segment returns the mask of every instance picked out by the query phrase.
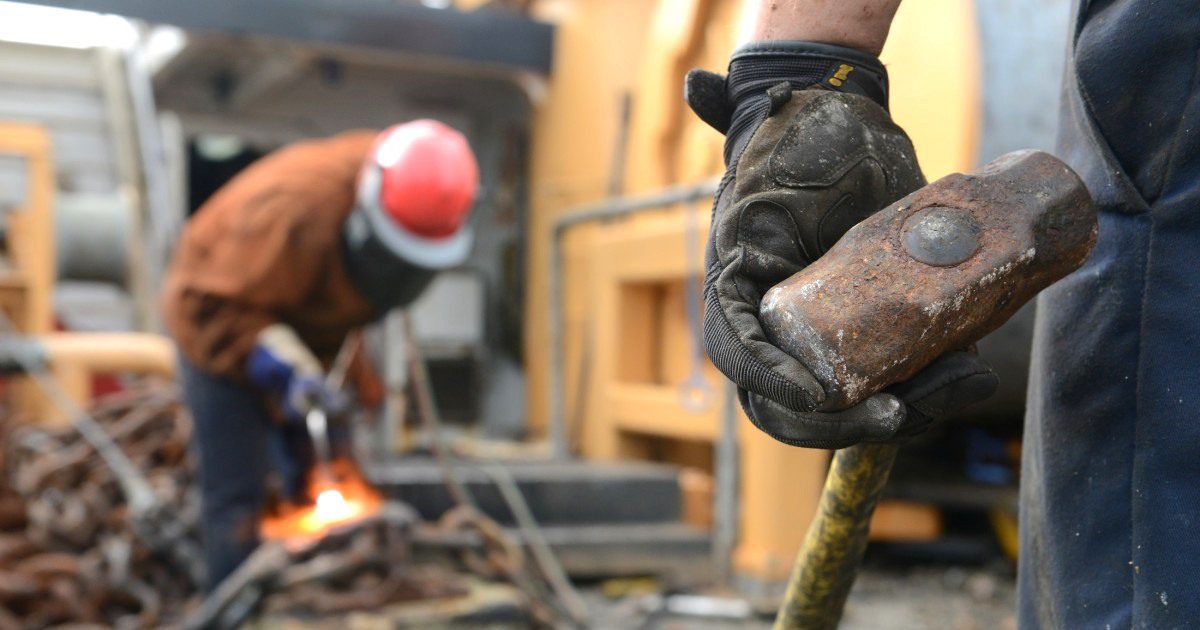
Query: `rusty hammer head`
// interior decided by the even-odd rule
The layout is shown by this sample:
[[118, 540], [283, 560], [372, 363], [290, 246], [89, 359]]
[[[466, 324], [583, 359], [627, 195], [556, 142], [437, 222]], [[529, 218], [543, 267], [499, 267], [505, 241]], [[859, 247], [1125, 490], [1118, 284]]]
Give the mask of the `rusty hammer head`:
[[827, 392], [821, 409], [839, 409], [854, 405], [887, 386], [907, 379], [947, 351], [967, 347], [1001, 325], [1038, 292], [1079, 267], [1089, 254], [1097, 236], [1097, 221], [1092, 199], [1077, 175], [1061, 161], [1041, 151], [1019, 151], [1002, 156], [974, 173], [949, 175], [909, 195], [853, 227], [822, 258], [770, 290], [761, 302], [760, 319], [769, 340], [804, 364]]

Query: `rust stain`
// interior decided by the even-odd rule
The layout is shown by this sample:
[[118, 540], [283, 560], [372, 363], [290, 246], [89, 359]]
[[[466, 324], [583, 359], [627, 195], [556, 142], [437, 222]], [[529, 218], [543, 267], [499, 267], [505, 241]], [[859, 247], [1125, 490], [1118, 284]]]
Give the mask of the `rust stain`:
[[[1058, 159], [1039, 151], [1009, 153], [972, 174], [952, 174], [911, 194], [852, 228], [821, 259], [770, 290], [761, 303], [760, 318], [769, 339], [808, 367], [827, 392], [822, 410], [840, 409], [856, 404], [883, 388], [911, 377], [946, 351], [966, 347], [997, 328], [1040, 291], [1079, 267], [1089, 254], [1097, 236], [1097, 219], [1092, 199], [1077, 175]], [[912, 219], [927, 209], [965, 216], [977, 249], [962, 243], [953, 221], [950, 229], [939, 223], [919, 261], [903, 237]]]

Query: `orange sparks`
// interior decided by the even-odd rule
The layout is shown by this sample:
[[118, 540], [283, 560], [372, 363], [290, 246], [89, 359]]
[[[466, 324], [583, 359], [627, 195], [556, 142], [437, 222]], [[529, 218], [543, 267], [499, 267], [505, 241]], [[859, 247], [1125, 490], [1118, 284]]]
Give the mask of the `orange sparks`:
[[377, 492], [369, 487], [353, 467], [345, 462], [334, 462], [334, 481], [319, 481], [313, 489], [316, 496], [314, 504], [299, 506], [285, 506], [279, 514], [266, 517], [261, 524], [262, 538], [269, 540], [302, 541], [320, 537], [336, 526], [361, 520], [377, 513], [380, 509], [381, 499]]

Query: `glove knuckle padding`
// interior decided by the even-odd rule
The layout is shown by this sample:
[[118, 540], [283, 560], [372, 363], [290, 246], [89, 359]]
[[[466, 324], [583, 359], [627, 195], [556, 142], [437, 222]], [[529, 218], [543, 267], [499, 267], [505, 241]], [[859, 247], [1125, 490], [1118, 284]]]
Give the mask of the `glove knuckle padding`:
[[733, 198], [733, 225], [718, 226], [734, 232], [718, 234], [717, 245], [732, 250], [747, 240], [745, 231], [733, 229], [748, 222], [744, 214], [757, 214], [777, 207], [791, 215], [791, 222], [773, 226], [775, 230], [786, 229], [799, 246], [792, 257], [806, 264], [812, 262], [836, 242], [846, 230], [863, 219], [924, 184], [910, 139], [888, 117], [884, 110], [865, 97], [819, 90], [794, 91], [791, 99], [758, 128], [738, 161]]
[[756, 129], [734, 166], [733, 179], [724, 183], [716, 203], [706, 278], [704, 330], [706, 345], [713, 363], [735, 383], [795, 413], [819, 408], [826, 394], [804, 365], [768, 342], [757, 319], [763, 293], [818, 258], [851, 226], [923, 184], [911, 142], [878, 105], [864, 97], [821, 90], [798, 90]]

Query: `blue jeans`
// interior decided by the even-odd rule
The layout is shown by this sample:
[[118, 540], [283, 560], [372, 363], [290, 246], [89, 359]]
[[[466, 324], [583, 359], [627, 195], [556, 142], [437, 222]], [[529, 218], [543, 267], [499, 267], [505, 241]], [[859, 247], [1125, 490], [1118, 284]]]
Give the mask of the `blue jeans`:
[[301, 497], [305, 490], [306, 477], [311, 463], [311, 444], [303, 426], [295, 424], [281, 425], [272, 419], [261, 393], [253, 388], [211, 374], [182, 359], [180, 374], [184, 398], [194, 422], [193, 447], [198, 464], [202, 503], [201, 530], [204, 543], [209, 589], [213, 588], [238, 567], [259, 544], [258, 527], [266, 499], [268, 474], [274, 469], [281, 475], [283, 492], [293, 498]]

